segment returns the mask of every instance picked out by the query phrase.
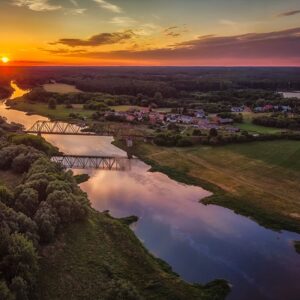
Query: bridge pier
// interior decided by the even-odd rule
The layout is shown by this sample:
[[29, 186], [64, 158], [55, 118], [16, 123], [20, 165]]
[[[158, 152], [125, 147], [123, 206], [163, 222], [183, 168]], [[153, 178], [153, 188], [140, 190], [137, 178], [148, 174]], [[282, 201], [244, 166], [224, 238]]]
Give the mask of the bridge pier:
[[131, 137], [127, 137], [126, 140], [127, 151], [127, 155], [128, 159], [132, 159], [133, 157], [131, 149], [133, 146], [133, 139]]

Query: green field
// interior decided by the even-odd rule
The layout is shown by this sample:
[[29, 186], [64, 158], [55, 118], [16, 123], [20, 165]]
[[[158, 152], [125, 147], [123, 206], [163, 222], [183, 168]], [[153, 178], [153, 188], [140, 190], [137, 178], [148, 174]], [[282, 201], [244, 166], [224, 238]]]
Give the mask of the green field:
[[246, 144], [235, 144], [219, 147], [200, 146], [189, 148], [165, 148], [147, 144], [141, 144], [135, 147], [135, 153], [143, 159], [153, 165], [155, 169], [166, 173], [173, 178], [187, 183], [196, 184], [214, 192], [214, 196], [205, 200], [206, 203], [213, 203], [230, 208], [239, 213], [252, 217], [262, 224], [279, 229], [287, 229], [300, 232], [300, 187], [299, 183], [300, 173], [300, 141], [284, 141], [255, 142]]
[[91, 115], [95, 112], [91, 110], [85, 110], [82, 105], [73, 105], [73, 108], [66, 108], [65, 105], [57, 105], [56, 109], [49, 109], [47, 104], [39, 103], [30, 103], [23, 101], [14, 101], [12, 108], [18, 110], [25, 111], [25, 112], [37, 114], [48, 117], [51, 119], [56, 120], [54, 119], [61, 120], [70, 120], [69, 114], [71, 113], [80, 114], [82, 117], [87, 118], [91, 117]]
[[[229, 290], [228, 285], [223, 281], [212, 282], [209, 286], [191, 285], [181, 280], [176, 274], [172, 273], [169, 266], [160, 260], [156, 259], [142, 246], [128, 226], [103, 214], [95, 213], [84, 223], [79, 223], [71, 225], [57, 240], [54, 245], [50, 245], [43, 250], [41, 261], [42, 266], [37, 286], [38, 290], [38, 299], [49, 300], [81, 299], [79, 300], [102, 299], [180, 299], [219, 300], [224, 299]], [[119, 293], [122, 286], [122, 294]], [[127, 290], [128, 294], [123, 292]]]
[[[258, 114], [253, 113], [249, 112], [244, 112], [246, 113], [243, 113], [244, 122], [242, 123], [236, 123], [235, 126], [236, 126], [242, 130], [244, 130], [250, 132], [258, 133], [263, 134], [270, 134], [277, 133], [282, 131], [282, 129], [275, 128], [262, 126], [258, 125], [252, 123], [253, 118], [258, 116]], [[265, 115], [269, 113], [261, 113], [259, 116]]]

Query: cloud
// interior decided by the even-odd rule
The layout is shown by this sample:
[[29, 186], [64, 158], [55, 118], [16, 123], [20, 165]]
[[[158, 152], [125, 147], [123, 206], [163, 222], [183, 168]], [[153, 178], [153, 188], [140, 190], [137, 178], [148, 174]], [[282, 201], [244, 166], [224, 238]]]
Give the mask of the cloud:
[[87, 9], [85, 8], [73, 8], [75, 9], [71, 9], [67, 10], [65, 14], [70, 15], [81, 15], [85, 13]]
[[299, 14], [300, 14], [300, 10], [291, 10], [289, 11], [288, 11], [278, 14], [277, 17], [282, 17], [293, 16]]
[[128, 30], [121, 32], [107, 33], [103, 33], [96, 35], [93, 36], [85, 40], [83, 39], [77, 39], [65, 38], [61, 39], [54, 43], [50, 43], [53, 45], [57, 44], [61, 44], [72, 47], [85, 46], [95, 47], [96, 46], [107, 45], [114, 44], [122, 42], [126, 40], [130, 40], [135, 35], [132, 30]]
[[181, 33], [177, 30], [181, 29], [177, 26], [173, 26], [169, 27], [163, 30], [163, 34], [167, 36], [173, 37], [177, 37], [181, 36]]
[[79, 6], [77, 0], [70, 0], [71, 3], [76, 7], [78, 7]]
[[104, 0], [92, 0], [95, 2], [101, 6], [99, 7], [101, 7], [112, 12], [116, 13], [120, 13], [122, 12], [122, 8], [116, 5]]
[[137, 23], [137, 21], [129, 17], [115, 17], [111, 19], [110, 23], [113, 24], [121, 26], [129, 26]]
[[300, 65], [300, 27], [287, 30], [265, 33], [251, 33], [242, 35], [228, 36], [216, 36], [212, 35], [206, 36], [201, 36], [197, 39], [175, 44], [169, 47], [157, 49], [139, 50], [125, 50], [106, 52], [89, 52], [75, 56], [97, 59], [124, 60], [139, 62], [152, 62], [152, 64], [167, 64], [206, 65], [292, 65], [290, 64]]
[[219, 21], [220, 24], [228, 26], [233, 26], [237, 25], [237, 23], [231, 20], [223, 19]]
[[62, 8], [62, 6], [58, 5], [51, 4], [49, 1], [50, 0], [13, 0], [12, 3], [14, 5], [20, 7], [26, 7], [30, 9], [30, 10], [42, 12], [43, 11], [51, 11], [58, 10]]

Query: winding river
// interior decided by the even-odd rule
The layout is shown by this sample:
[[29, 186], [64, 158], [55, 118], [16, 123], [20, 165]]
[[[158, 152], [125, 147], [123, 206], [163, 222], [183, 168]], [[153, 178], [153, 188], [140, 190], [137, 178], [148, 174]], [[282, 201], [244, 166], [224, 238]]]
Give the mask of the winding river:
[[[88, 193], [93, 207], [99, 211], [110, 210], [113, 216], [120, 217], [131, 215], [138, 215], [140, 219], [132, 228], [138, 237], [152, 253], [168, 262], [186, 281], [203, 283], [219, 278], [227, 279], [233, 286], [232, 291], [228, 298], [232, 300], [256, 300], [275, 299], [300, 300], [300, 255], [295, 252], [293, 245], [293, 240], [300, 240], [300, 234], [285, 231], [277, 232], [262, 227], [250, 219], [236, 214], [228, 209], [213, 205], [206, 206], [197, 202], [211, 193], [199, 187], [184, 185], [170, 179], [165, 174], [148, 172], [149, 166], [138, 160], [133, 160], [131, 171], [74, 170], [74, 173], [88, 173], [91, 177], [88, 182], [81, 184], [81, 188]], [[61, 151], [70, 154], [111, 154], [126, 155], [123, 151], [111, 144], [113, 138], [98, 137], [68, 136], [50, 135], [44, 137], [50, 142], [59, 147]], [[21, 123], [28, 128], [37, 120], [47, 120], [40, 116], [29, 116], [20, 111], [8, 110], [3, 101], [0, 105], [0, 115], [4, 116], [10, 121]], [[15, 85], [18, 95], [24, 92]]]

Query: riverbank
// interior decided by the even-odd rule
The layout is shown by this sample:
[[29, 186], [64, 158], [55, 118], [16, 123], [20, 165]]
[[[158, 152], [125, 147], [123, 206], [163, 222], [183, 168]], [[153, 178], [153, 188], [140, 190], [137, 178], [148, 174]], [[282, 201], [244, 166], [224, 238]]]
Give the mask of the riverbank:
[[66, 108], [65, 105], [57, 105], [55, 109], [49, 109], [48, 105], [43, 103], [31, 103], [24, 101], [20, 99], [16, 100], [8, 100], [7, 105], [12, 109], [22, 111], [31, 114], [40, 115], [48, 118], [52, 120], [71, 121], [75, 119], [69, 115], [71, 114], [76, 115], [82, 117], [80, 118], [86, 119], [90, 118], [95, 111], [83, 109], [83, 105], [78, 104], [73, 105], [72, 108]]
[[298, 200], [300, 195], [300, 189], [296, 179], [300, 177], [300, 141], [267, 141], [265, 142], [256, 142], [249, 144], [241, 144], [216, 147], [167, 148], [141, 143], [136, 145], [133, 150], [134, 154], [152, 166], [152, 170], [163, 172], [173, 179], [188, 184], [200, 186], [213, 192], [214, 195], [204, 200], [203, 203], [220, 205], [231, 209], [238, 213], [254, 219], [261, 225], [278, 230], [288, 230], [300, 233], [300, 204]]

